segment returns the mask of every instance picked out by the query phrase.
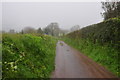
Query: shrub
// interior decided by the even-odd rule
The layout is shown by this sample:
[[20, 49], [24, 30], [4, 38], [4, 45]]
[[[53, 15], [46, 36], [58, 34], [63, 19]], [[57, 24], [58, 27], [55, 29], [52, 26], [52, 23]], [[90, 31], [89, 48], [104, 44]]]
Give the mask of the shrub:
[[49, 36], [43, 36], [45, 35], [38, 36], [27, 34], [23, 35], [17, 34], [3, 34], [3, 38], [2, 47], [3, 47], [2, 52], [2, 56], [3, 58], [2, 63], [3, 69], [2, 67], [3, 73], [3, 78], [49, 78], [51, 73], [54, 69], [54, 64], [55, 50], [57, 39], [54, 38]]

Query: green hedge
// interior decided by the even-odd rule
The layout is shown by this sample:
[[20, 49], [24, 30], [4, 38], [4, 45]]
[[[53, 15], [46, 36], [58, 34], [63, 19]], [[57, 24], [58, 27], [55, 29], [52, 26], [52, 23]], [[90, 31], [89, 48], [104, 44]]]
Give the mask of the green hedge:
[[2, 49], [2, 71], [3, 69], [2, 75], [3, 79], [8, 78], [49, 78], [51, 74], [51, 73], [54, 69], [54, 65], [55, 51], [57, 39], [54, 38], [49, 36], [43, 36], [45, 35], [38, 36], [27, 34], [23, 35], [17, 34], [3, 34]]
[[103, 45], [105, 44], [109, 44], [113, 46], [118, 49], [120, 49], [120, 18], [114, 18], [107, 20], [100, 23], [88, 26], [81, 29], [77, 31], [73, 32], [67, 35], [70, 37], [79, 38], [81, 38], [88, 39], [92, 41], [94, 43], [98, 42]]

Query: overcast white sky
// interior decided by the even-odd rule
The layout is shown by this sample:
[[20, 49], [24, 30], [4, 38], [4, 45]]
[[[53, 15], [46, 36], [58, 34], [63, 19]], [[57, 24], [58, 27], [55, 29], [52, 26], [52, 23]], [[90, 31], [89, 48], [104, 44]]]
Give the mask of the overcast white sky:
[[2, 4], [2, 26], [3, 30], [7, 31], [11, 29], [15, 29], [15, 30], [19, 31], [24, 28], [24, 27], [29, 26], [36, 28], [36, 29], [40, 27], [44, 28], [45, 27], [52, 22], [56, 22], [59, 23], [60, 28], [67, 29], [68, 29], [75, 25], [80, 25], [82, 27], [93, 24], [97, 23], [102, 21], [103, 19], [100, 14], [102, 11], [101, 7], [101, 3], [99, 2], [5, 2], [3, 3]]

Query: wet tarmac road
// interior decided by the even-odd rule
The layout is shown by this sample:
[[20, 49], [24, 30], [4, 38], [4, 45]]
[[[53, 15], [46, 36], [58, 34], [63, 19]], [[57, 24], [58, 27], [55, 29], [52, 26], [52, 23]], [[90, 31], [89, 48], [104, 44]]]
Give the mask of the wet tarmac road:
[[56, 63], [55, 67], [55, 71], [53, 73], [52, 78], [115, 78], [115, 77], [112, 73], [107, 70], [102, 66], [98, 64], [86, 56], [80, 53], [80, 52], [64, 43], [65, 42], [59, 41], [58, 41], [56, 49], [56, 54], [55, 65]]

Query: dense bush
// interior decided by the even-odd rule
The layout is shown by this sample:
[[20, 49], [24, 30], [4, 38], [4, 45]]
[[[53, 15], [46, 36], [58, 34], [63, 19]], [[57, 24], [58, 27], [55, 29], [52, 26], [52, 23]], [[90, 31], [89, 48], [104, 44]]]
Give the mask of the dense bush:
[[3, 34], [2, 49], [2, 58], [3, 56], [2, 63], [2, 71], [3, 69], [2, 76], [4, 78], [49, 78], [51, 73], [52, 72], [54, 68], [54, 64], [55, 50], [57, 40], [55, 38], [48, 36], [40, 35], [42, 36], [36, 36], [25, 34], [26, 35], [14, 34]]
[[120, 42], [120, 18], [114, 18], [107, 20], [97, 24], [92, 25], [85, 27], [80, 30], [73, 32], [67, 35], [70, 37], [82, 38], [91, 40], [93, 43], [99, 42], [100, 44], [104, 45], [105, 44], [109, 44], [113, 46], [118, 49], [120, 49], [120, 44], [119, 46]]

